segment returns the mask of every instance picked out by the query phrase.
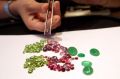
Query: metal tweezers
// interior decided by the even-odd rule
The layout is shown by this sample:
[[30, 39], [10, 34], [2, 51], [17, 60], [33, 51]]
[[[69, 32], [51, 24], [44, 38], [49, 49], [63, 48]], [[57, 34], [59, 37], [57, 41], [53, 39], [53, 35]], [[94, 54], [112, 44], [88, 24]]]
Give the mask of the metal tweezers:
[[[51, 30], [53, 19], [53, 10], [54, 4], [54, 0], [48, 0], [48, 9], [46, 15], [45, 25], [44, 32], [44, 36], [51, 36]], [[49, 17], [50, 19], [50, 24], [49, 21]]]

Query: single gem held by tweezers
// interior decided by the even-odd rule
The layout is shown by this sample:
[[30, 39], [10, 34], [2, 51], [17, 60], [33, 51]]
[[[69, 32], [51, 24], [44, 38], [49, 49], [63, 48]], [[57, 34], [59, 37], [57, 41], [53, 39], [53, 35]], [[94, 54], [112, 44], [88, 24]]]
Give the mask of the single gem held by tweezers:
[[91, 67], [84, 67], [83, 69], [83, 73], [86, 75], [91, 75], [93, 72], [93, 68]]
[[76, 48], [74, 47], [69, 47], [68, 49], [68, 53], [73, 56], [77, 55], [78, 52]]
[[93, 49], [90, 49], [90, 54], [94, 56], [99, 56], [100, 54], [99, 50], [95, 48], [91, 48]]

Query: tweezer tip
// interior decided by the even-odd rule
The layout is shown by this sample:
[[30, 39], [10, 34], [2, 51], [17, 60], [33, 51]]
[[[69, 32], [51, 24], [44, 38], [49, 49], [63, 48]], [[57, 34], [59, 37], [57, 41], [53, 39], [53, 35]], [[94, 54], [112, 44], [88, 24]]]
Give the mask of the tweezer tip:
[[47, 31], [44, 35], [44, 37], [47, 37], [48, 38], [52, 36], [51, 33], [47, 33]]

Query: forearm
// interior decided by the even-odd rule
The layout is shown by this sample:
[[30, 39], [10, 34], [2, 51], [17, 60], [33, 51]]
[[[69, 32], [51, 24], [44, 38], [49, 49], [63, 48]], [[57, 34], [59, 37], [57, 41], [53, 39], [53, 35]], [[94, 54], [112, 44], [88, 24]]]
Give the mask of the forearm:
[[98, 5], [100, 5], [104, 7], [112, 8], [116, 8], [120, 7], [120, 0], [71, 0], [77, 3], [84, 4]]

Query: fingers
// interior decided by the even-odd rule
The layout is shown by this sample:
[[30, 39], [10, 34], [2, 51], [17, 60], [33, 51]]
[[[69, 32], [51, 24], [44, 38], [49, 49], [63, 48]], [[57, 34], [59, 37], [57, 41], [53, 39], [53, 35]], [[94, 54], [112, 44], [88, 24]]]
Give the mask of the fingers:
[[54, 11], [53, 22], [52, 29], [54, 29], [60, 26], [61, 24], [61, 17], [60, 6], [60, 2], [59, 1], [55, 1], [54, 6]]
[[[40, 31], [38, 32], [43, 32], [45, 27], [46, 13], [48, 6], [48, 4], [46, 3], [40, 3], [34, 2], [32, 6], [30, 7], [29, 8], [29, 9], [22, 12], [21, 13], [21, 17], [23, 20], [25, 24], [28, 28], [28, 29], [33, 30]], [[58, 25], [59, 27], [61, 23], [60, 10], [60, 5], [59, 1], [55, 1], [54, 7], [54, 11], [53, 20], [52, 29], [54, 29], [58, 27]], [[50, 22], [50, 18], [49, 21], [47, 22]]]
[[59, 15], [55, 15], [53, 18], [53, 22], [52, 29], [55, 29], [61, 25], [61, 17]]
[[46, 13], [48, 8], [48, 4], [46, 3], [39, 3], [35, 1], [34, 0], [31, 6], [29, 6], [29, 11], [34, 12], [32, 13], [39, 12]]
[[44, 22], [45, 22], [46, 18], [46, 14], [44, 13], [37, 13], [35, 16], [35, 18], [39, 19], [39, 21]]
[[55, 1], [54, 6], [54, 14], [57, 15], [61, 15], [60, 8], [60, 2], [59, 1]]
[[36, 31], [43, 32], [45, 24], [45, 23], [34, 17], [34, 15], [29, 15], [25, 14], [21, 16], [23, 17], [22, 18], [25, 24], [29, 30], [35, 30]]

